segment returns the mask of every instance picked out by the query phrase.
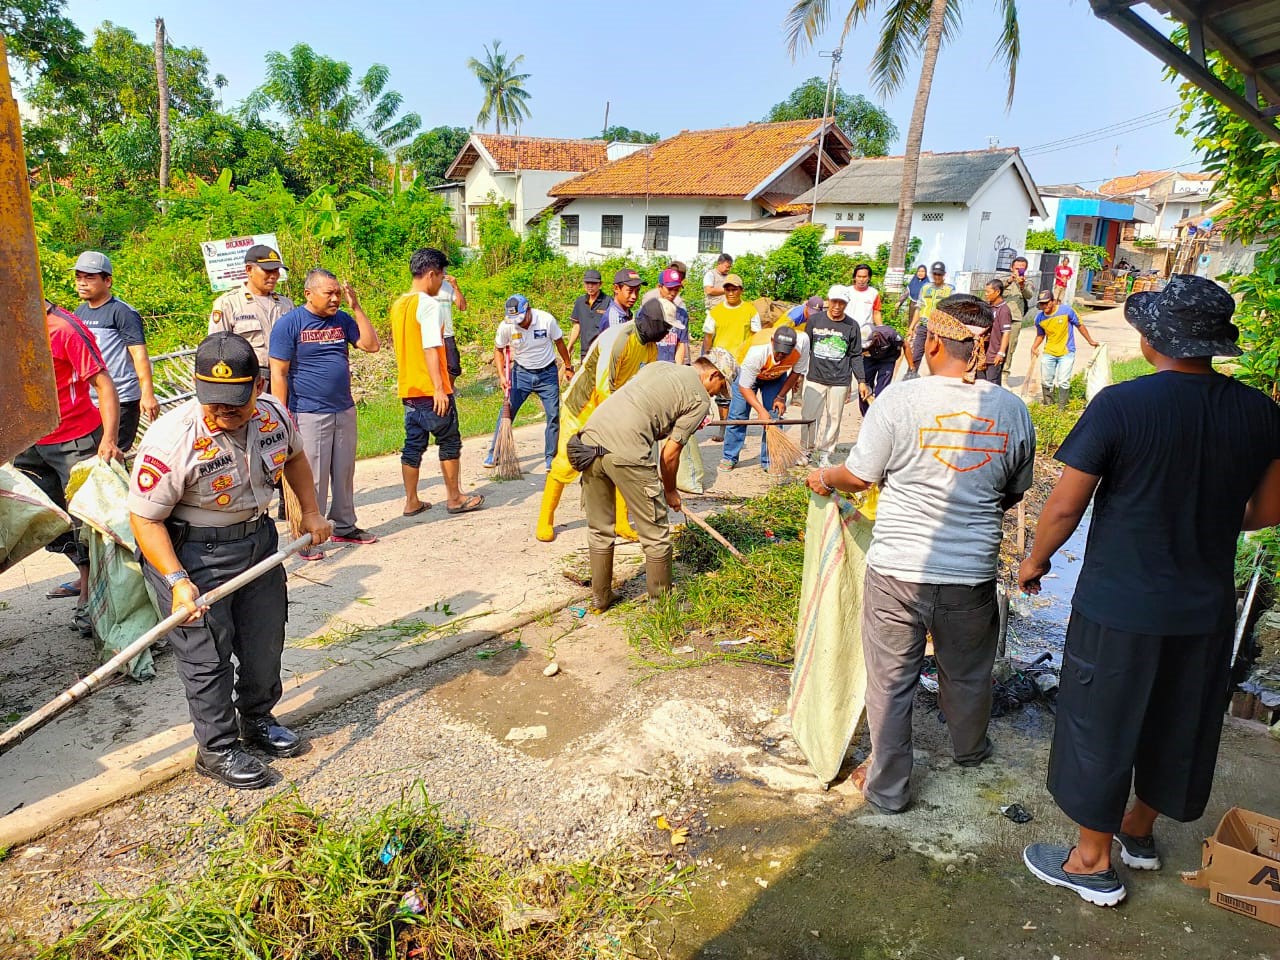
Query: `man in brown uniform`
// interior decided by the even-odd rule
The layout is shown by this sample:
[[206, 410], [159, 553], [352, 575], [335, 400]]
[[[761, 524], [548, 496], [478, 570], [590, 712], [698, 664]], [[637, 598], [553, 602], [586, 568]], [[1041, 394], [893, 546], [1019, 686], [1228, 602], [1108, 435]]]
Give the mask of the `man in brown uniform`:
[[[737, 375], [737, 363], [729, 352], [718, 347], [689, 366], [664, 363], [647, 363], [636, 375], [595, 409], [584, 428], [569, 441], [567, 452], [574, 467], [582, 471], [583, 504], [590, 530], [590, 554], [594, 608], [602, 611], [610, 605], [617, 497], [622, 496], [645, 555], [648, 592], [652, 598], [670, 589], [672, 555], [666, 509], [681, 510], [681, 501], [675, 481], [682, 449], [711, 413], [712, 395], [724, 394]], [[654, 459], [655, 444], [665, 438], [658, 464]]]
[[275, 292], [283, 266], [279, 253], [266, 245], [255, 245], [248, 250], [245, 256], [246, 278], [242, 286], [226, 292], [215, 301], [209, 323], [209, 333], [227, 332], [239, 334], [249, 342], [258, 358], [262, 377], [270, 386], [269, 357], [270, 334], [276, 320], [284, 314], [294, 309], [295, 305], [291, 299]]
[[284, 570], [278, 566], [211, 607], [196, 607], [197, 598], [273, 554], [278, 548], [276, 529], [267, 512], [274, 485], [283, 474], [298, 495], [304, 527], [317, 545], [330, 536], [330, 526], [318, 511], [312, 475], [297, 431], [282, 404], [263, 392], [257, 357], [249, 342], [236, 334], [218, 333], [207, 337], [195, 351], [195, 397], [161, 416], [145, 434], [133, 467], [128, 503], [145, 577], [163, 609], [188, 612], [191, 619], [168, 635], [184, 687], [198, 745], [196, 771], [237, 789], [255, 789], [269, 783], [268, 767], [241, 747], [242, 742], [276, 758], [296, 755], [303, 741], [271, 715], [282, 693], [280, 674], [287, 600]]

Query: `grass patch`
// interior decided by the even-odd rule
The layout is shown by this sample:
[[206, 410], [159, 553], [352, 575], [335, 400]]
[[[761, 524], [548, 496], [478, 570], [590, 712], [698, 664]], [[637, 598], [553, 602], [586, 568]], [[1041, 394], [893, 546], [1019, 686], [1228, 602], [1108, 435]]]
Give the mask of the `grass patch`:
[[[404, 440], [404, 409], [392, 383], [385, 391], [357, 404], [358, 424], [357, 458], [367, 458], [397, 452], [402, 448]], [[483, 380], [470, 383], [460, 388], [457, 393], [460, 431], [463, 437], [491, 435], [502, 407], [503, 396], [493, 380]], [[542, 420], [541, 406], [536, 396], [525, 402], [516, 420], [517, 426]]]
[[[734, 560], [702, 530], [688, 525], [673, 538], [678, 568], [673, 592], [653, 602], [643, 600], [622, 605], [619, 610], [629, 640], [647, 667], [667, 669], [718, 660], [785, 663], [791, 660], [803, 566], [803, 535], [808, 509], [808, 491], [802, 484], [790, 483], [707, 519], [709, 524], [746, 555], [745, 563]], [[718, 648], [717, 642], [738, 640], [749, 635], [754, 643]], [[673, 650], [694, 645], [694, 652], [678, 654]]]
[[1112, 383], [1118, 383], [1127, 381], [1156, 372], [1155, 368], [1143, 357], [1139, 356], [1115, 361], [1111, 363]]
[[472, 960], [548, 960], [617, 956], [642, 945], [640, 933], [659, 907], [678, 899], [686, 871], [643, 864], [639, 857], [618, 857], [565, 866], [539, 864], [517, 869], [478, 851], [464, 829], [446, 821], [428, 799], [404, 800], [355, 825], [334, 822], [287, 793], [272, 800], [242, 826], [235, 827], [201, 874], [180, 886], [160, 883], [138, 895], [102, 900], [93, 919], [41, 954], [41, 960], [153, 960], [164, 957], [215, 960], [262, 958], [333, 960], [445, 957]]

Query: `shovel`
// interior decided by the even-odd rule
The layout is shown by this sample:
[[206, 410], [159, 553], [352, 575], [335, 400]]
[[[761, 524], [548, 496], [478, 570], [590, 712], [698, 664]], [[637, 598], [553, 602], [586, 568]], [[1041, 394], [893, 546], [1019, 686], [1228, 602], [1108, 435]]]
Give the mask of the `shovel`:
[[[0, 755], [4, 754], [73, 705], [93, 692], [133, 658], [173, 630], [187, 621], [189, 614], [184, 610], [170, 615], [95, 670], [48, 703], [11, 727], [0, 735]], [[280, 564], [291, 555], [311, 544], [311, 534], [306, 534], [219, 586], [197, 598], [196, 606], [208, 606], [228, 596]]]

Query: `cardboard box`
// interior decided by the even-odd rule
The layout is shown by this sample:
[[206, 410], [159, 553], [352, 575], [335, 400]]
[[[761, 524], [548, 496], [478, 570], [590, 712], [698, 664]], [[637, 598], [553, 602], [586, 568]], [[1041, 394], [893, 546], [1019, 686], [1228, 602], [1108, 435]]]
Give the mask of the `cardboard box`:
[[1208, 890], [1210, 902], [1227, 910], [1280, 927], [1280, 820], [1234, 806], [1224, 815], [1215, 833], [1204, 841], [1201, 870], [1182, 873], [1182, 881], [1192, 887]]

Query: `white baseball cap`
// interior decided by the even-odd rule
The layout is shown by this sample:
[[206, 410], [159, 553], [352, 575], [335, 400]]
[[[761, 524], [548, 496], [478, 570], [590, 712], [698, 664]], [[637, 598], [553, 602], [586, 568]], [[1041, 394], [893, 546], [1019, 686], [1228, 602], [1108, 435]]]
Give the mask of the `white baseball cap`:
[[839, 300], [843, 302], [848, 303], [850, 299], [848, 288], [842, 285], [832, 285], [829, 290], [826, 297], [827, 300]]

